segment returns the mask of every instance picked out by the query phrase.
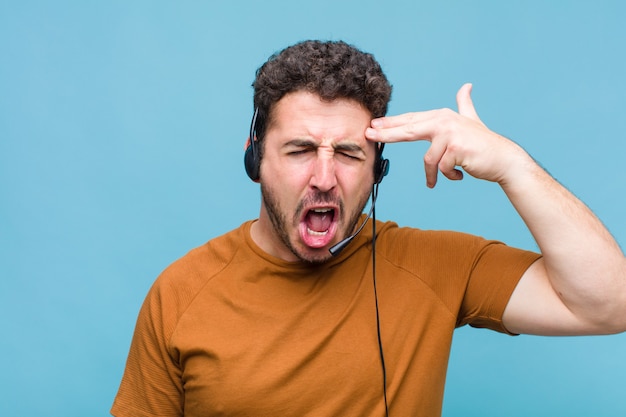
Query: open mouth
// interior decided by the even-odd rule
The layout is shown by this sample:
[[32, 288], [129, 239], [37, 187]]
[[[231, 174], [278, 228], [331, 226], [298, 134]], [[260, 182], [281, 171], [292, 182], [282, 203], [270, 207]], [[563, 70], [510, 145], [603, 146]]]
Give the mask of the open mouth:
[[334, 210], [330, 208], [321, 208], [317, 209], [313, 209], [308, 211], [305, 217], [305, 222], [307, 225], [307, 230], [310, 234], [320, 236], [327, 234], [332, 222], [334, 218]]
[[338, 211], [331, 207], [319, 207], [307, 210], [302, 220], [300, 230], [300, 234], [303, 241], [306, 245], [315, 248], [319, 248], [328, 245], [335, 235], [337, 226], [336, 216]]

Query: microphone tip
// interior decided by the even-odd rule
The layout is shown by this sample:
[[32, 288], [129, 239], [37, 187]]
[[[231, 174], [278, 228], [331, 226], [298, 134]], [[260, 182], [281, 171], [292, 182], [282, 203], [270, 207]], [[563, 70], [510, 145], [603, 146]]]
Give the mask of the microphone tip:
[[328, 249], [332, 256], [337, 256], [352, 240], [355, 236], [356, 235], [353, 235], [349, 237], [332, 246], [332, 247]]

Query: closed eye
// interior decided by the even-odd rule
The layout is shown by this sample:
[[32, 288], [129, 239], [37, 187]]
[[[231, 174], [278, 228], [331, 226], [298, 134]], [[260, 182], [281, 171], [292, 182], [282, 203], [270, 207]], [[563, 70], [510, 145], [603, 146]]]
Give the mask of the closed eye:
[[284, 145], [284, 151], [286, 155], [293, 156], [303, 155], [309, 152], [315, 152], [318, 146], [313, 142], [309, 140], [303, 139], [295, 139], [288, 142]]
[[362, 148], [357, 145], [349, 144], [340, 144], [335, 147], [336, 154], [349, 159], [361, 161], [366, 159], [366, 155]]
[[337, 152], [337, 154], [343, 157], [345, 157], [349, 159], [358, 160], [362, 160], [362, 158], [354, 154], [346, 152]]
[[[317, 152], [319, 147], [318, 143], [304, 139], [294, 139], [285, 144], [284, 151], [286, 155], [295, 157]], [[350, 143], [341, 143], [334, 146], [334, 152], [336, 157], [344, 158], [344, 159], [352, 161], [362, 161], [366, 160], [366, 155], [363, 149], [358, 145]]]
[[315, 151], [315, 149], [311, 148], [296, 148], [298, 149], [293, 149], [286, 152], [287, 155], [291, 155], [294, 156], [306, 154], [306, 153]]

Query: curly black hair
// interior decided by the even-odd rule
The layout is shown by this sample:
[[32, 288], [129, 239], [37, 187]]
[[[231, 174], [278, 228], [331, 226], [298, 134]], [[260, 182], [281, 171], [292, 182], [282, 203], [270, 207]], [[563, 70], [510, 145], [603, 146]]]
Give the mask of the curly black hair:
[[258, 113], [256, 124], [257, 140], [261, 141], [271, 120], [273, 108], [280, 99], [290, 92], [305, 91], [317, 94], [321, 99], [331, 101], [339, 98], [352, 99], [363, 105], [371, 114], [373, 118], [385, 116], [392, 89], [379, 64], [371, 54], [362, 52], [357, 48], [342, 41], [327, 41], [309, 40], [292, 45], [273, 55], [257, 70], [255, 80], [252, 85], [254, 89], [254, 106]]

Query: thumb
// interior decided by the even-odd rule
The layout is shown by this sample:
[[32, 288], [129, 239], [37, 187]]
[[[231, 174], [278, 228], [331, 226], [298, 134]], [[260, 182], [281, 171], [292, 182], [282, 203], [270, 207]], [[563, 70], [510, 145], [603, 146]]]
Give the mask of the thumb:
[[480, 119], [476, 111], [471, 98], [472, 84], [470, 83], [466, 83], [459, 89], [457, 93], [456, 98], [459, 114], [466, 117], [479, 122], [484, 125]]

